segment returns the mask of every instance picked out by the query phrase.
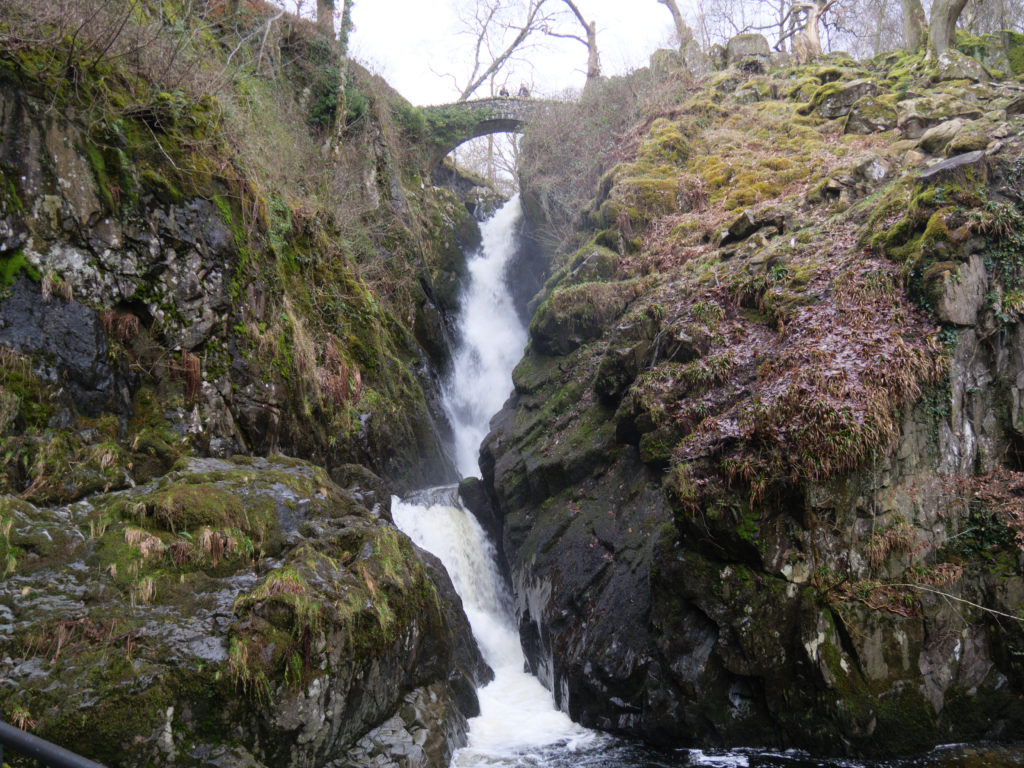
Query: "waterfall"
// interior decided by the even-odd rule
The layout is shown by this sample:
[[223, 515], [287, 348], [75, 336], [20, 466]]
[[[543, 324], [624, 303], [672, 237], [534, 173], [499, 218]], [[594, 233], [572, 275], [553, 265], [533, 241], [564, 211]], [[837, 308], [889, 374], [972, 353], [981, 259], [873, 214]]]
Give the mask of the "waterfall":
[[511, 391], [511, 372], [521, 357], [527, 340], [527, 332], [518, 318], [505, 277], [507, 266], [515, 251], [514, 229], [522, 213], [517, 194], [482, 226], [482, 248], [468, 263], [469, 283], [462, 297], [458, 326], [458, 345], [453, 356], [452, 371], [443, 393], [444, 405], [453, 429], [456, 465], [461, 477], [479, 476], [478, 454], [492, 416], [498, 412]]
[[420, 546], [436, 555], [445, 566], [461, 599], [475, 637], [485, 659], [495, 673], [495, 679], [478, 691], [481, 714], [469, 721], [468, 745], [453, 756], [452, 768], [470, 768], [476, 766], [514, 766], [532, 764], [538, 753], [548, 753], [554, 748], [562, 752], [571, 752], [598, 739], [596, 734], [573, 723], [566, 714], [555, 709], [551, 693], [533, 676], [524, 671], [525, 664], [509, 596], [496, 565], [494, 549], [479, 523], [457, 503], [454, 490], [445, 495], [436, 491], [422, 494], [412, 500], [392, 502], [395, 523]]
[[[482, 654], [496, 675], [492, 682], [478, 691], [481, 713], [469, 721], [468, 745], [455, 753], [450, 768], [804, 768], [868, 768], [868, 763], [840, 760], [823, 760], [792, 749], [783, 753], [754, 749], [714, 750], [684, 749], [664, 754], [639, 744], [584, 729], [554, 707], [552, 694], [526, 671], [510, 595], [497, 567], [495, 551], [478, 521], [459, 504], [455, 487], [425, 490], [404, 500], [393, 499], [392, 510], [395, 523], [421, 547], [435, 554], [444, 564], [461, 599]], [[511, 372], [521, 355], [528, 335], [517, 318], [503, 274], [514, 252], [513, 231], [521, 210], [515, 197], [483, 226], [483, 248], [469, 263], [470, 281], [462, 302], [459, 348], [454, 355], [453, 373], [444, 391], [445, 403], [455, 434], [458, 470], [465, 476], [477, 474], [477, 454], [492, 415], [498, 411], [511, 390]], [[940, 758], [905, 763], [919, 768], [946, 765]]]
[[[497, 568], [495, 551], [478, 522], [458, 504], [454, 489], [435, 489], [392, 504], [395, 523], [420, 546], [441, 559], [461, 599], [483, 656], [495, 673], [495, 679], [479, 691], [481, 714], [470, 721], [468, 745], [453, 757], [453, 767], [517, 765], [534, 764], [538, 750], [572, 751], [599, 738], [594, 733], [579, 726], [554, 707], [552, 695], [531, 675], [527, 675], [510, 597]], [[513, 198], [482, 226], [483, 242], [480, 252], [469, 262], [470, 281], [463, 297], [459, 325], [459, 346], [453, 357], [453, 370], [443, 398], [454, 430], [457, 466], [463, 476], [478, 475], [477, 456], [491, 417], [498, 411], [512, 389], [510, 373], [522, 354], [528, 335], [518, 318], [505, 279], [507, 265], [514, 252], [514, 227], [521, 213], [518, 197]]]

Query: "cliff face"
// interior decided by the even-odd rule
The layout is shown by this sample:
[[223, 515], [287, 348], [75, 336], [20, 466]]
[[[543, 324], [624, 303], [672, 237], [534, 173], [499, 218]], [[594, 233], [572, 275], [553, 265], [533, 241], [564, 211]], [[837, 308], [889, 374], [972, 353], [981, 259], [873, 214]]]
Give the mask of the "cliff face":
[[476, 225], [453, 193], [421, 183], [422, 159], [402, 138], [413, 109], [354, 63], [340, 93], [338, 54], [311, 26], [253, 2], [231, 16], [216, 4], [154, 3], [128, 9], [83, 0], [46, 14], [34, 5], [3, 10], [0, 74], [0, 671], [3, 718], [110, 765], [270, 764], [446, 764], [477, 707], [475, 687], [489, 676], [444, 569], [395, 529], [388, 514], [391, 493], [452, 478], [442, 444], [436, 377], [446, 364], [448, 327], [465, 267], [461, 249], [480, 238]]
[[[778, 69], [759, 59], [744, 60], [699, 85], [663, 66], [596, 89], [527, 134], [524, 199], [538, 229], [556, 238], [572, 220], [572, 201], [584, 202], [582, 243], [557, 255], [531, 326], [530, 346], [514, 375], [514, 394], [493, 423], [480, 463], [503, 524], [503, 540], [529, 660], [570, 714], [581, 722], [669, 744], [800, 746], [821, 753], [900, 754], [959, 739], [1014, 738], [1022, 725], [1024, 568], [1020, 465], [1021, 332], [1022, 129], [1019, 80], [992, 81], [976, 62], [954, 53], [932, 63], [911, 56]], [[574, 124], [599, 145], [601, 108], [627, 93], [637, 126], [624, 126], [613, 150], [577, 177], [597, 179], [588, 202], [571, 183], [553, 180], [559, 127]]]

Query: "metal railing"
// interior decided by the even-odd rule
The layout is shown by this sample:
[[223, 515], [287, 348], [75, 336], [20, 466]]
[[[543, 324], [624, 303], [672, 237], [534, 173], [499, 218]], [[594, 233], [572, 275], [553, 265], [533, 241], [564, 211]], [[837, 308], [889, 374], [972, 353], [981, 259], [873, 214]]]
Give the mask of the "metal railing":
[[3, 753], [5, 745], [12, 750], [28, 756], [51, 768], [105, 768], [99, 764], [41, 738], [28, 733], [12, 725], [0, 721], [0, 767], [3, 767]]

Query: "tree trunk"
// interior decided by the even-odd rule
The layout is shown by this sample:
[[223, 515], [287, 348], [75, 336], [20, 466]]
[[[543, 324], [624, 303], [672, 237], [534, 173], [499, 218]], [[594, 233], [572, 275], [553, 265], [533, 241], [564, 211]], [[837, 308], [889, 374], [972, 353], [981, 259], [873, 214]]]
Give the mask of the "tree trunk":
[[807, 61], [821, 56], [822, 48], [818, 25], [826, 3], [822, 0], [817, 0], [816, 2], [808, 3], [802, 6], [806, 13], [806, 17], [804, 26], [800, 33], [805, 48]]
[[925, 14], [920, 0], [900, 0], [903, 16], [905, 47], [910, 50], [916, 50], [922, 46], [927, 28]]
[[596, 21], [586, 22], [578, 8], [572, 0], [563, 0], [570, 9], [586, 32], [586, 41], [574, 35], [568, 36], [585, 43], [588, 49], [587, 84], [588, 84], [600, 77], [600, 65], [596, 37]]
[[354, 0], [342, 0], [342, 8], [340, 28], [338, 39], [339, 44], [338, 47], [341, 63], [342, 77], [343, 81], [347, 71], [348, 45], [350, 33], [353, 26], [351, 17]]
[[322, 34], [330, 39], [334, 40], [334, 21], [333, 17], [335, 4], [334, 0], [317, 0], [316, 23], [318, 28]]
[[677, 35], [679, 39], [679, 49], [683, 50], [686, 46], [693, 38], [692, 32], [685, 23], [675, 0], [656, 0], [661, 4], [665, 5], [671, 12]]
[[600, 78], [600, 66], [599, 57], [596, 39], [596, 21], [591, 21], [587, 26], [588, 54], [587, 82]]
[[878, 8], [872, 39], [872, 55], [876, 56], [882, 52], [882, 34], [885, 27], [885, 15], [882, 9]]
[[966, 5], [967, 0], [934, 0], [931, 10], [931, 17], [929, 27], [929, 37], [931, 46], [937, 53], [941, 53], [953, 45], [957, 21]]

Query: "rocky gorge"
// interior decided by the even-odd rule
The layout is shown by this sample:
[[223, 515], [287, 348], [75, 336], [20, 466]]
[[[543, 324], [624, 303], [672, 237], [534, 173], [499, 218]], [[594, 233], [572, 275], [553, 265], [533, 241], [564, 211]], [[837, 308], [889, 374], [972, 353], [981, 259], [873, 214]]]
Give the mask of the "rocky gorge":
[[[970, 38], [942, 57], [900, 52], [861, 63], [838, 54], [803, 66], [771, 54], [758, 38], [739, 39], [703, 69], [667, 50], [634, 75], [601, 81], [526, 127], [520, 180], [526, 216], [515, 293], [531, 334], [511, 395], [481, 449], [482, 481], [464, 481], [463, 495], [500, 544], [529, 665], [576, 722], [666, 747], [756, 745], [865, 756], [912, 754], [950, 740], [1014, 740], [1024, 724], [1024, 507], [1022, 500], [1024, 221], [1024, 41]], [[238, 16], [188, 17], [185, 6], [164, 0], [133, 21], [123, 54], [105, 56], [101, 37], [7, 46], [0, 58], [0, 393], [0, 707], [6, 720], [109, 765], [447, 765], [478, 706], [476, 688], [491, 679], [445, 570], [392, 525], [391, 495], [455, 479], [440, 400], [467, 253], [481, 238], [465, 196], [476, 182], [428, 165], [432, 147], [422, 113], [352, 61], [338, 78], [338, 57], [307, 22], [288, 18], [272, 27], [268, 7], [247, 2]], [[131, 34], [156, 45], [146, 63], [131, 56]], [[232, 50], [245, 49], [256, 65], [229, 71]], [[569, 139], [585, 162], [566, 164]], [[0, 31], [17, 41], [17, 18]]]
[[[201, 93], [244, 35], [270, 27], [268, 9], [255, 3], [236, 14], [188, 18], [190, 3], [149, 6], [108, 40], [111, 5], [97, 6], [96, 29], [85, 25], [74, 39], [48, 27], [30, 27], [44, 42], [18, 46], [18, 16], [4, 18], [5, 49], [0, 59], [0, 323], [2, 454], [0, 477], [0, 698], [4, 719], [107, 765], [243, 765], [376, 764], [383, 754], [406, 765], [443, 765], [465, 738], [466, 719], [479, 711], [475, 689], [490, 678], [444, 568], [395, 529], [390, 518], [391, 494], [451, 478], [437, 391], [465, 258], [480, 237], [476, 223], [454, 192], [421, 183], [422, 163], [393, 124], [412, 107], [353, 62], [340, 105], [337, 56], [309, 23], [292, 17], [276, 24], [270, 73], [238, 69], [216, 98]], [[145, 63], [132, 53], [141, 38], [148, 49]], [[168, 66], [161, 79], [147, 68]]]
[[[617, 148], [583, 206], [581, 244], [556, 258], [545, 288], [531, 303], [530, 346], [514, 374], [514, 395], [495, 419], [481, 455], [484, 480], [471, 496], [489, 497], [514, 586], [522, 639], [533, 669], [578, 722], [666, 745], [765, 745], [868, 756], [916, 753], [942, 742], [1016, 738], [1020, 731], [1024, 528], [1019, 493], [1021, 333], [1016, 306], [1021, 277], [1022, 92], [1019, 79], [999, 78], [957, 50], [932, 58], [896, 56], [860, 63], [838, 57], [815, 67], [789, 67], [747, 40], [725, 70], [698, 84], [677, 80], [674, 100], [664, 103], [664, 80], [632, 83], [660, 100]], [[552, 175], [552, 146], [529, 132], [524, 142], [523, 196], [539, 237], [558, 229], [574, 190]]]

